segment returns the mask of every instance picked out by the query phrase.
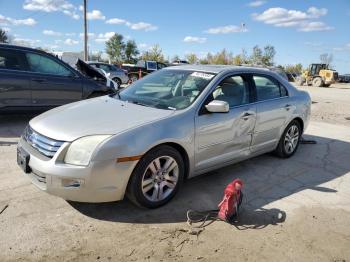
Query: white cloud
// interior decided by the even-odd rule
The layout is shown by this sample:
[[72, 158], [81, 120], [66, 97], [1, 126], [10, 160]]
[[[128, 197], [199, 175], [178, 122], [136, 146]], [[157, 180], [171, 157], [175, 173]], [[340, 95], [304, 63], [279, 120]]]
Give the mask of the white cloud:
[[17, 26], [21, 25], [32, 26], [36, 24], [37, 23], [33, 18], [21, 19], [15, 19], [8, 17], [6, 17], [2, 15], [0, 15], [0, 25], [13, 25]]
[[150, 46], [145, 43], [141, 43], [137, 45], [139, 47], [137, 48], [144, 49], [148, 49], [149, 47]]
[[64, 44], [69, 45], [74, 45], [79, 44], [79, 41], [68, 38], [68, 40], [67, 38], [64, 42]]
[[266, 1], [261, 0], [259, 1], [255, 1], [248, 3], [248, 6], [253, 7], [258, 7], [266, 3]]
[[335, 28], [326, 25], [325, 23], [321, 22], [306, 22], [308, 23], [303, 23], [299, 29], [297, 30], [300, 31], [305, 32], [322, 31], [327, 31], [332, 30]]
[[108, 41], [113, 35], [114, 37], [115, 32], [107, 32], [105, 33], [100, 33], [95, 40], [96, 42], [101, 43]]
[[213, 28], [211, 28], [205, 31], [206, 33], [213, 34], [226, 34], [231, 33], [248, 32], [246, 31], [248, 30], [243, 27], [238, 26], [234, 25], [228, 25], [226, 26], [219, 27]]
[[108, 24], [126, 24], [127, 22], [126, 20], [117, 18], [113, 18], [108, 20], [105, 22]]
[[87, 15], [87, 19], [92, 20], [105, 20], [106, 17], [103, 15], [101, 11], [97, 10], [92, 10], [92, 12], [88, 12]]
[[183, 40], [184, 42], [191, 43], [205, 43], [207, 39], [203, 37], [202, 37], [186, 36]]
[[298, 31], [306, 32], [317, 31], [323, 31], [332, 30], [333, 28], [323, 23], [324, 22], [314, 21], [314, 20], [326, 15], [328, 10], [324, 8], [311, 7], [305, 12], [297, 10], [289, 10], [284, 8], [278, 7], [274, 7], [266, 10], [260, 14], [252, 14], [252, 17], [257, 21], [272, 25], [276, 27], [296, 27]]
[[75, 36], [77, 34], [73, 32], [71, 33], [65, 33], [66, 36]]
[[[89, 39], [90, 38], [94, 38], [96, 36], [95, 33], [87, 33]], [[82, 39], [84, 37], [84, 33], [80, 33], [79, 35]]]
[[148, 31], [153, 31], [158, 29], [158, 27], [153, 25], [149, 23], [141, 22], [137, 23], [129, 23], [125, 24], [128, 26], [133, 30], [143, 30], [147, 32]]
[[144, 22], [133, 23], [124, 19], [117, 18], [113, 18], [106, 21], [107, 24], [110, 24], [125, 25], [131, 29], [134, 30], [143, 30], [147, 32], [148, 31], [153, 31], [158, 29], [158, 27], [152, 24]]
[[34, 39], [20, 38], [17, 37], [12, 40], [12, 41], [14, 44], [22, 46], [26, 46], [31, 47], [41, 42], [42, 41]]
[[79, 11], [83, 11], [84, 9], [83, 5], [79, 5]]
[[45, 35], [52, 36], [61, 36], [62, 34], [63, 33], [52, 31], [54, 30], [43, 30], [43, 34]]
[[76, 20], [80, 19], [80, 16], [74, 11], [64, 10], [63, 13], [71, 17]]
[[61, 12], [73, 18], [74, 19], [79, 19], [80, 17], [76, 12], [77, 8], [72, 4], [68, 1], [64, 0], [26, 0], [23, 5], [23, 8], [27, 10], [35, 11], [50, 12]]
[[335, 51], [350, 51], [350, 43], [346, 44], [345, 45], [341, 47], [336, 47], [332, 49]]

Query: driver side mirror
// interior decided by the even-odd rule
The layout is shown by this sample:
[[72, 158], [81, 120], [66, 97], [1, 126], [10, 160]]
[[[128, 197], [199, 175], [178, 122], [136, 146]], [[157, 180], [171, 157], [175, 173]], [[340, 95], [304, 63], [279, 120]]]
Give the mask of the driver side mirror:
[[219, 100], [214, 100], [209, 103], [210, 104], [205, 105], [206, 108], [209, 112], [214, 113], [225, 113], [229, 112], [229, 104], [227, 102]]

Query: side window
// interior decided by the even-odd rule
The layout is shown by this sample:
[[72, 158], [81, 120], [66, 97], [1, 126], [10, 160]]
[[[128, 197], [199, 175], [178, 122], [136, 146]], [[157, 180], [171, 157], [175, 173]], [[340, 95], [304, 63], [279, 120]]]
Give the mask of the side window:
[[0, 69], [15, 70], [25, 70], [21, 60], [22, 60], [18, 52], [14, 51], [2, 50], [0, 48]]
[[221, 82], [212, 94], [212, 99], [217, 100], [226, 101], [230, 106], [230, 107], [242, 105], [249, 103], [249, 88], [248, 83], [244, 80], [242, 76], [231, 76], [233, 77], [228, 77]]
[[283, 92], [282, 89], [278, 83], [278, 82], [274, 81], [268, 77], [262, 76], [253, 76], [253, 79], [255, 83], [257, 95], [257, 101], [262, 101], [270, 99], [278, 98], [282, 96], [287, 96], [286, 92], [287, 92], [283, 86]]
[[38, 54], [31, 53], [27, 53], [26, 55], [30, 70], [30, 71], [35, 72], [46, 74], [56, 75], [61, 76], [71, 76], [72, 72], [63, 66], [52, 59]]

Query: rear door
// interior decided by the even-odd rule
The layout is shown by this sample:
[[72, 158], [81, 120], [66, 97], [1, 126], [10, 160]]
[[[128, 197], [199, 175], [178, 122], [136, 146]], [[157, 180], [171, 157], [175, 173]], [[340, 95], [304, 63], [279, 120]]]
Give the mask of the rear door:
[[287, 90], [284, 86], [271, 76], [259, 74], [254, 74], [252, 77], [252, 82], [255, 87], [256, 93], [257, 117], [255, 129], [251, 148], [252, 152], [267, 151], [274, 150], [280, 138], [282, 132], [287, 120], [291, 117], [293, 106], [288, 95]]
[[32, 96], [32, 102], [34, 106], [45, 107], [57, 106], [76, 101], [82, 99], [82, 80], [72, 69], [58, 60], [46, 55], [32, 52], [26, 52], [26, 56], [28, 67], [32, 74], [31, 80]]
[[31, 105], [30, 75], [26, 70], [24, 55], [22, 52], [10, 49], [0, 48], [0, 108], [11, 107], [30, 107]]

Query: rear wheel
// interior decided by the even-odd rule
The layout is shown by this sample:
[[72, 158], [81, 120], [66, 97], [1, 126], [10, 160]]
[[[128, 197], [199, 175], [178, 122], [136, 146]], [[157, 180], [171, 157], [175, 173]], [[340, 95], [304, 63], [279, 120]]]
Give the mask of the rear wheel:
[[135, 168], [130, 179], [126, 193], [128, 198], [134, 203], [139, 206], [150, 208], [156, 208], [162, 206], [172, 199], [179, 189], [184, 177], [184, 162], [179, 152], [170, 146], [164, 145], [155, 148], [147, 153], [139, 162]]
[[284, 158], [288, 158], [292, 156], [296, 151], [299, 145], [301, 137], [301, 128], [299, 122], [295, 120], [293, 120], [286, 128], [283, 133], [281, 137], [278, 145], [275, 151], [275, 152], [279, 157]]
[[312, 85], [316, 87], [322, 87], [324, 85], [323, 81], [321, 77], [317, 77], [312, 80]]

